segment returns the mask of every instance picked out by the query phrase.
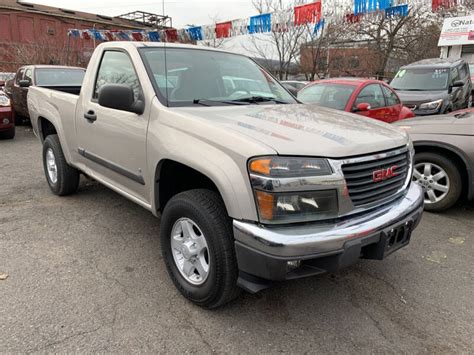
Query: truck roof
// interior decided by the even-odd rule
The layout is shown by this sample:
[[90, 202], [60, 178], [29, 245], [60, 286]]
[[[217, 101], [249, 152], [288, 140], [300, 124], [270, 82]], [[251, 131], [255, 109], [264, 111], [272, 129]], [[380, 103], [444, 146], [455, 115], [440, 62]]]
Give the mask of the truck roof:
[[166, 42], [152, 42], [118, 41], [111, 41], [102, 43], [97, 47], [114, 48], [129, 48], [133, 47], [138, 48], [173, 48], [181, 48], [196, 49], [212, 51], [227, 53], [236, 54], [240, 54], [238, 53], [226, 50], [209, 47], [205, 46], [201, 46], [189, 44], [185, 44]]

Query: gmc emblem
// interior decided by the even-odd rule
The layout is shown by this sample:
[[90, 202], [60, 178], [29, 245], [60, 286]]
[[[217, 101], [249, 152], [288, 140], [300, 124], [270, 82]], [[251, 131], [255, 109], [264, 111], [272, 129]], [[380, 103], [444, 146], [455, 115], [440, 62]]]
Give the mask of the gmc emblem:
[[377, 170], [373, 172], [373, 181], [375, 182], [379, 182], [397, 176], [398, 174], [395, 170], [398, 168], [395, 164], [394, 166], [384, 169]]

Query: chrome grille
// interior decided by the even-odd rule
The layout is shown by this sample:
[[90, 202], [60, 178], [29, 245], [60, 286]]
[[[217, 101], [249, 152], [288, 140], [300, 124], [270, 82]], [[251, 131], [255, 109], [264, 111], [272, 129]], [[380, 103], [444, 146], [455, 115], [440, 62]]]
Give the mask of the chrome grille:
[[[408, 149], [398, 149], [393, 151], [374, 155], [361, 162], [350, 163], [342, 165], [342, 169], [347, 184], [348, 192], [354, 206], [361, 206], [377, 202], [388, 198], [397, 194], [403, 187], [407, 180], [407, 176], [410, 170], [410, 159]], [[395, 176], [386, 178], [379, 181], [374, 181], [374, 172], [393, 167], [396, 166], [395, 172]]]

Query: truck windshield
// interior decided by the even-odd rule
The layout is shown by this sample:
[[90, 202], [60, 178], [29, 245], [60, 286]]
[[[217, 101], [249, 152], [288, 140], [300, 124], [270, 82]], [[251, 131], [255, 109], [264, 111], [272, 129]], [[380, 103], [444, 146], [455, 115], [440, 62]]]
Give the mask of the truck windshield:
[[36, 69], [36, 86], [82, 86], [83, 79], [86, 71], [79, 69], [73, 69], [45, 68]]
[[437, 68], [414, 68], [412, 69], [401, 69], [397, 74], [390, 84], [395, 90], [418, 91], [423, 91], [446, 90], [448, 86], [449, 69], [445, 68], [435, 69]]
[[283, 87], [255, 62], [245, 56], [215, 51], [184, 48], [168, 48], [158, 47], [152, 48], [148, 47], [141, 49], [145, 63], [149, 70], [151, 78], [160, 98], [165, 100], [168, 106], [189, 106], [199, 104], [206, 106], [242, 104], [283, 103], [293, 103], [297, 102]]

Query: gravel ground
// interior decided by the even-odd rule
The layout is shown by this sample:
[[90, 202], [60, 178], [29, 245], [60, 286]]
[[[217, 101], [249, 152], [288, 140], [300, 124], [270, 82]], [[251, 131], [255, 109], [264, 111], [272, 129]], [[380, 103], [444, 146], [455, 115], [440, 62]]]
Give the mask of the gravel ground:
[[[158, 238], [160, 221], [145, 210], [95, 182], [82, 180], [80, 190], [76, 195], [60, 199], [49, 192], [41, 165], [41, 147], [29, 128], [20, 127], [14, 141], [0, 141], [0, 352], [207, 352], [272, 353], [278, 352], [367, 353], [474, 353], [474, 204], [465, 204], [439, 215], [426, 213], [409, 246], [382, 261], [363, 261], [340, 272], [285, 283], [255, 295], [245, 294], [226, 307], [208, 312], [189, 303], [176, 291], [167, 275], [161, 256]], [[2, 272], [9, 276], [2, 281]]]

